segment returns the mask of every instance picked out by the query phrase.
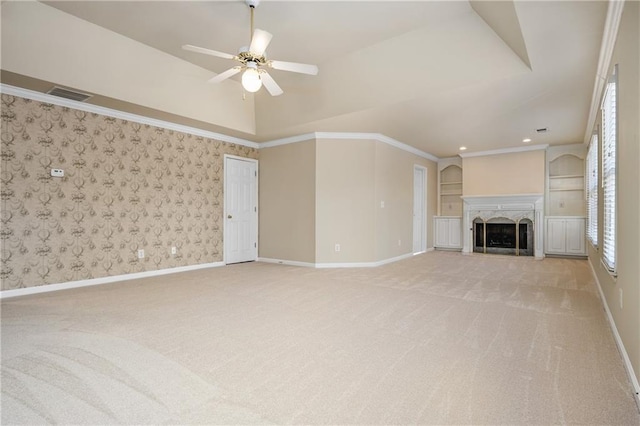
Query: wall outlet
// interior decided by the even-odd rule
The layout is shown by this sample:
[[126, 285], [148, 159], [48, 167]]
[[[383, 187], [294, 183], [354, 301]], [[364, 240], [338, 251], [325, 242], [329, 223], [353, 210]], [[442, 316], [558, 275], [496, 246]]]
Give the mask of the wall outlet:
[[143, 259], [145, 256], [144, 249], [138, 249], [138, 259]]
[[623, 289], [621, 288], [619, 288], [619, 299], [620, 309], [623, 309]]
[[385, 207], [385, 202], [383, 201], [380, 202], [380, 207], [383, 208]]
[[64, 177], [64, 170], [62, 169], [51, 169], [51, 171], [50, 172], [52, 177]]
[[335, 244], [335, 252], [340, 252], [341, 249], [340, 244]]
[[177, 247], [173, 246], [171, 248], [171, 253], [172, 255], [176, 255], [177, 253]]
[[398, 246], [401, 246], [401, 239], [398, 239]]

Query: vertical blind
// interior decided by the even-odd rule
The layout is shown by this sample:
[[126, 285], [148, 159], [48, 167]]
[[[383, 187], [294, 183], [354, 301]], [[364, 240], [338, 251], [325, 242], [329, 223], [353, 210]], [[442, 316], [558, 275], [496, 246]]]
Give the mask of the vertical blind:
[[602, 163], [603, 209], [603, 260], [608, 269], [615, 274], [616, 267], [616, 177], [617, 111], [616, 95], [617, 89], [617, 68], [614, 68], [614, 72], [607, 86], [602, 106], [602, 133], [603, 137], [602, 146]]
[[587, 236], [594, 246], [598, 246], [598, 135], [594, 134], [591, 140], [587, 155], [586, 185], [587, 205]]

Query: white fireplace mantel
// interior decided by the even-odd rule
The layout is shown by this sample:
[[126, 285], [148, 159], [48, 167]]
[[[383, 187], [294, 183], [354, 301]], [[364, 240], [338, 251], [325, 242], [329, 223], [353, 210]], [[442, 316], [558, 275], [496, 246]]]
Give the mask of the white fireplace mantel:
[[485, 220], [492, 218], [503, 217], [515, 220], [526, 218], [532, 219], [534, 230], [534, 256], [538, 259], [544, 258], [544, 222], [543, 218], [544, 206], [544, 195], [536, 194], [499, 195], [481, 196], [462, 196], [463, 204], [463, 254], [471, 254], [473, 250], [473, 220], [479, 217]]

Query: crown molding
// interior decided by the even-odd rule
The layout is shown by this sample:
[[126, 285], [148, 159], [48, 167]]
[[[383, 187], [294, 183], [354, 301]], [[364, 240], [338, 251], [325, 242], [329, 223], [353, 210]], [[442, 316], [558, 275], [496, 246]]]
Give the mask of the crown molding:
[[249, 147], [259, 149], [260, 145], [258, 143], [235, 137], [169, 122], [129, 113], [113, 109], [62, 98], [39, 92], [4, 84], [0, 84], [0, 92], [7, 95], [16, 96], [32, 100], [51, 104], [106, 116], [152, 126], [217, 140]]
[[342, 132], [314, 132], [296, 136], [269, 141], [260, 144], [260, 148], [267, 148], [306, 141], [314, 139], [329, 139], [360, 140], [375, 140], [389, 145], [429, 160], [437, 162], [439, 159], [431, 154], [425, 152], [408, 145], [389, 137], [379, 133]]
[[499, 149], [493, 150], [483, 151], [471, 153], [463, 153], [457, 154], [463, 158], [483, 156], [503, 154], [532, 151], [542, 150], [546, 150], [548, 148], [548, 144], [542, 144], [538, 145], [534, 145], [512, 148]]
[[308, 133], [306, 134], [278, 139], [265, 142], [259, 144], [260, 148], [269, 148], [284, 145], [302, 142], [312, 140], [316, 138], [316, 133]]
[[601, 46], [595, 79], [589, 115], [585, 132], [583, 143], [587, 145], [590, 141], [598, 111], [600, 107], [600, 102], [605, 85], [607, 80], [620, 23], [624, 6], [624, 0], [613, 0], [608, 2], [608, 6]]
[[437, 157], [379, 133], [360, 133], [318, 132], [310, 133], [259, 143], [218, 133], [156, 119], [99, 106], [71, 100], [35, 91], [0, 83], [0, 93], [74, 109], [153, 126], [226, 142], [245, 146], [257, 149], [266, 148], [317, 139], [351, 139], [355, 140], [368, 139], [376, 140], [433, 161], [438, 161]]

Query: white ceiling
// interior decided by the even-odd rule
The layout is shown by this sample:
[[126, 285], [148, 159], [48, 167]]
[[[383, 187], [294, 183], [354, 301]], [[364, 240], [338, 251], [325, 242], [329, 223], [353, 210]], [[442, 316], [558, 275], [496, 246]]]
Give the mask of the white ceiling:
[[[317, 77], [277, 71], [269, 71], [286, 93], [279, 97], [271, 97], [262, 89], [256, 96], [256, 134], [253, 140], [263, 141], [317, 131], [381, 133], [439, 157], [454, 156], [462, 144], [471, 152], [523, 146], [522, 139], [530, 136], [535, 144], [561, 144], [582, 142], [585, 133], [608, 3], [601, 1], [496, 1], [482, 2], [450, 1], [324, 2], [263, 0], [255, 14], [255, 26], [275, 35], [267, 51], [271, 59], [318, 64], [320, 71]], [[234, 62], [181, 50], [184, 43], [232, 53], [249, 42], [249, 12], [243, 0], [233, 1], [158, 1], [64, 1], [46, 2], [51, 6], [217, 73], [232, 67]], [[550, 131], [537, 135], [535, 129], [545, 127]]]

